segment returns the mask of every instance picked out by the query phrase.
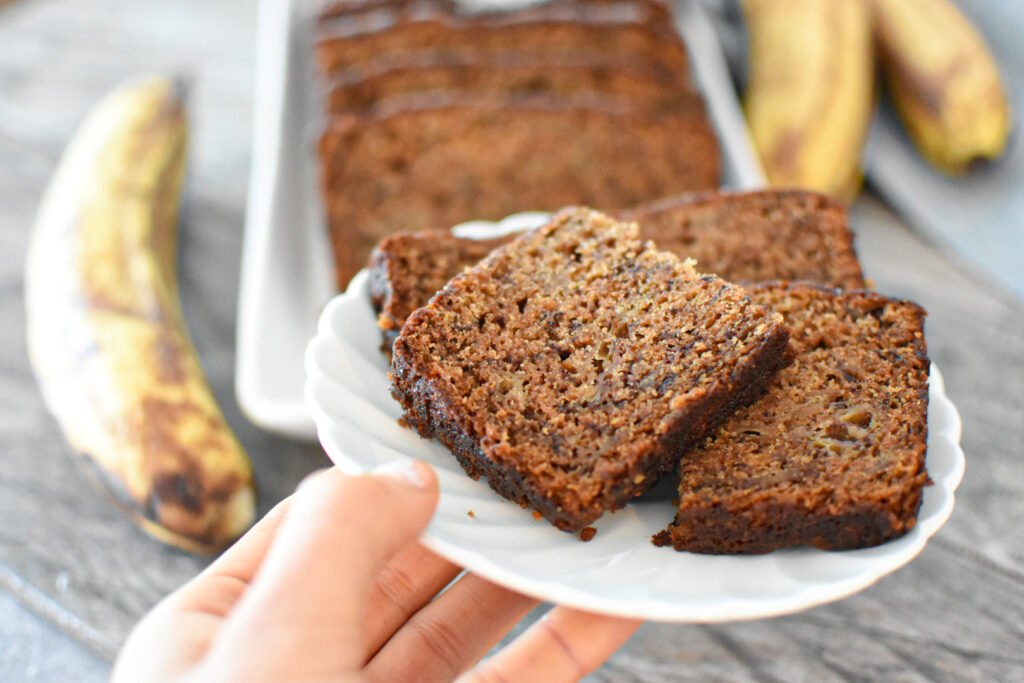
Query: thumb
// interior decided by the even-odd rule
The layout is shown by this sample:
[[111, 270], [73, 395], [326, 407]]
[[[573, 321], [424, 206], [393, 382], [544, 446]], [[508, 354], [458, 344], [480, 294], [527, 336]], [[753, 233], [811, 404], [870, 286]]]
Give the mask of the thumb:
[[[213, 649], [223, 646], [228, 654], [244, 644], [244, 651], [262, 653], [261, 661], [291, 662], [291, 675], [302, 673], [321, 675], [356, 669], [362, 665], [365, 610], [374, 574], [382, 563], [418, 537], [429, 522], [438, 501], [437, 476], [426, 463], [405, 459], [361, 476], [348, 476], [335, 468], [307, 480], [300, 487], [266, 557], [250, 587], [229, 618]], [[257, 678], [270, 672], [260, 671]]]

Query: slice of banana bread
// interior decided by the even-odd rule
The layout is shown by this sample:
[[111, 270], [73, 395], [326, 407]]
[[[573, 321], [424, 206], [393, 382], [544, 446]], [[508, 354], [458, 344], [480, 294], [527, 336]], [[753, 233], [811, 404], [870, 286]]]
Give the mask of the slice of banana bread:
[[445, 230], [428, 230], [414, 233], [400, 233], [386, 238], [379, 243], [371, 255], [369, 266], [369, 290], [372, 304], [378, 313], [378, 324], [384, 335], [384, 350], [389, 350], [410, 313], [424, 305], [457, 274], [480, 261], [493, 250], [519, 236], [513, 235], [483, 240], [460, 238]]
[[[623, 213], [641, 224], [641, 238], [655, 241], [658, 247], [682, 258], [696, 258], [698, 270], [714, 273], [729, 281], [749, 283], [764, 280], [802, 280], [830, 287], [859, 288], [865, 287], [844, 207], [825, 196], [809, 192], [786, 190], [766, 190], [746, 193], [698, 193], [660, 201]], [[375, 249], [370, 261], [373, 304], [378, 312], [385, 348], [389, 349], [406, 318], [464, 268], [474, 265], [490, 251], [512, 237], [483, 242], [454, 236], [445, 230], [425, 233], [400, 233], [385, 239]]]
[[400, 58], [429, 51], [444, 52], [454, 51], [480, 58], [515, 51], [545, 60], [587, 56], [602, 59], [638, 60], [667, 67], [683, 73], [689, 72], [689, 57], [664, 4], [647, 0], [590, 0], [586, 2], [558, 0], [506, 11], [464, 12], [456, 2], [428, 1], [387, 3], [360, 11], [326, 12], [317, 23], [314, 42], [315, 57], [320, 74], [329, 74], [367, 61], [382, 54]]
[[716, 188], [721, 162], [716, 139], [703, 110], [641, 111], [616, 107], [614, 102], [577, 104], [547, 97], [513, 98], [409, 97], [402, 97], [393, 109], [378, 108], [372, 117], [338, 116], [320, 138], [321, 182], [335, 258], [338, 288], [342, 290], [366, 261], [375, 244], [386, 235], [405, 230], [442, 229], [470, 219], [499, 219], [522, 210], [555, 210], [570, 204], [591, 204], [616, 209], [686, 190]]
[[696, 274], [691, 265], [641, 242], [636, 224], [620, 223], [589, 209], [571, 209], [558, 213], [550, 223], [491, 253], [484, 261], [455, 278], [407, 321], [393, 347], [392, 391], [404, 409], [404, 420], [426, 437], [433, 436], [450, 448], [470, 477], [486, 476], [491, 487], [503, 496], [534, 509], [563, 531], [580, 531], [606, 511], [619, 509], [677, 464], [679, 454], [737, 408], [753, 399], [787, 360], [787, 332], [780, 315], [751, 302], [740, 288], [715, 277]]
[[924, 311], [917, 305], [865, 291], [839, 293], [806, 285], [775, 284], [750, 288], [750, 298], [781, 313], [790, 329], [796, 360], [776, 376], [763, 399], [734, 413], [715, 434], [681, 458], [678, 513], [670, 526], [654, 538], [655, 544], [701, 553], [765, 553], [781, 547], [807, 545], [825, 549], [845, 549], [872, 546], [907, 532], [914, 527], [927, 475], [925, 467], [929, 365], [923, 333]]
[[431, 53], [404, 60], [388, 56], [342, 71], [326, 79], [326, 107], [329, 114], [371, 110], [382, 99], [402, 93], [429, 91], [520, 95], [539, 94], [575, 95], [607, 95], [620, 97], [639, 108], [689, 108], [704, 109], [704, 102], [691, 84], [688, 72], [671, 72], [645, 64], [586, 59], [554, 61], [517, 53], [510, 55], [500, 55], [483, 61], [448, 53]]
[[[386, 8], [406, 8], [411, 5], [422, 7], [431, 6], [452, 15], [487, 15], [495, 12], [524, 11], [536, 12], [536, 8], [541, 7], [544, 11], [551, 12], [553, 8], [562, 8], [571, 7], [573, 12], [582, 7], [613, 6], [623, 4], [623, 0], [547, 0], [543, 2], [524, 1], [518, 8], [499, 10], [489, 10], [484, 6], [474, 6], [464, 0], [331, 0], [319, 11], [318, 20], [325, 21], [332, 18]], [[664, 21], [671, 21], [671, 10], [665, 0], [636, 0], [635, 4], [642, 6], [647, 17]]]
[[732, 282], [751, 283], [773, 280], [805, 281], [845, 289], [864, 289], [865, 283], [855, 251], [846, 211], [842, 204], [822, 194], [798, 190], [763, 190], [739, 193], [710, 192], [659, 200], [622, 213], [623, 219], [640, 222], [644, 237], [654, 240], [659, 247], [683, 257], [694, 258], [700, 271], [714, 273]]

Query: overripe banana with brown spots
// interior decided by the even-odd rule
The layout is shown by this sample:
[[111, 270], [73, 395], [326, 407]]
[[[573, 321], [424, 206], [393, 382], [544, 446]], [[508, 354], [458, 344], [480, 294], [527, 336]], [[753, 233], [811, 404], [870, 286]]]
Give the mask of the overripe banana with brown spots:
[[187, 332], [178, 296], [176, 262], [177, 214], [187, 146], [187, 125], [179, 90], [171, 80], [157, 78], [126, 85], [107, 96], [92, 111], [73, 137], [43, 198], [32, 234], [26, 267], [27, 331], [31, 360], [46, 401], [72, 447], [81, 454], [114, 497], [145, 530], [162, 541], [196, 552], [212, 552], [226, 545], [251, 525], [255, 511], [252, 466], [216, 403]]
[[771, 186], [804, 187], [850, 200], [856, 194], [861, 182], [860, 158], [874, 104], [873, 62], [869, 0], [743, 0], [742, 6], [749, 37], [749, 75], [743, 104], [751, 134]]
[[960, 11], [947, 0], [873, 0], [873, 21], [879, 56], [888, 92], [912, 139], [923, 156], [938, 169], [953, 175], [964, 173], [976, 159], [995, 159], [1005, 150], [1011, 126], [1011, 114], [1006, 92], [993, 57], [981, 36]]

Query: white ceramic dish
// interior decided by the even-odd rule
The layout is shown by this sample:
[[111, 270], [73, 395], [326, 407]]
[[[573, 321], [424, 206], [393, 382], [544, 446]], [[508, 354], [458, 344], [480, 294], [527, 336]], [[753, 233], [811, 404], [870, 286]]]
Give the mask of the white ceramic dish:
[[[315, 438], [316, 428], [303, 403], [302, 355], [306, 344], [315, 332], [318, 313], [335, 292], [321, 206], [316, 191], [316, 170], [312, 152], [318, 118], [309, 41], [309, 21], [321, 3], [317, 0], [260, 0], [252, 170], [242, 264], [237, 336], [236, 393], [243, 411], [255, 423], [276, 433], [299, 438]], [[723, 185], [737, 189], [761, 186], [763, 176], [752, 149], [713, 28], [696, 0], [678, 0], [676, 7], [679, 27], [690, 49], [695, 76], [706, 98], [723, 152]], [[489, 0], [488, 6], [503, 4]]]
[[[716, 622], [789, 613], [850, 595], [910, 561], [949, 517], [964, 468], [959, 415], [945, 394], [940, 372], [933, 366], [931, 375], [927, 466], [935, 485], [927, 487], [917, 526], [906, 536], [874, 548], [832, 553], [808, 548], [784, 550], [761, 556], [703, 556], [654, 547], [648, 539], [671, 521], [674, 511], [669, 501], [638, 501], [597, 521], [597, 536], [587, 544], [532, 517], [530, 512], [497, 496], [484, 482], [469, 479], [445, 447], [397, 424], [402, 410], [389, 394], [388, 365], [380, 349], [381, 338], [368, 297], [365, 271], [326, 307], [306, 355], [306, 398], [324, 448], [339, 468], [357, 473], [397, 459], [413, 457], [428, 461], [438, 473], [441, 487], [441, 504], [422, 541], [436, 552], [493, 581], [538, 598], [600, 612], [654, 620]], [[503, 227], [521, 227], [537, 218], [512, 217]]]

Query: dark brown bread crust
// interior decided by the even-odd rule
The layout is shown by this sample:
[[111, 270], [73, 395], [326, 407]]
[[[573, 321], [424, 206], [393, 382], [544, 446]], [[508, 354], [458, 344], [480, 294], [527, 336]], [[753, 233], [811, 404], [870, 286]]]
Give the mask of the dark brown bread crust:
[[383, 98], [405, 93], [430, 91], [520, 95], [543, 94], [621, 97], [635, 107], [662, 109], [675, 108], [704, 110], [704, 103], [690, 81], [689, 72], [671, 72], [644, 64], [588, 60], [554, 61], [518, 53], [482, 61], [447, 53], [432, 53], [404, 60], [389, 56], [339, 73], [327, 80], [326, 108], [329, 114], [369, 111]]
[[732, 282], [753, 283], [775, 280], [802, 281], [845, 289], [863, 289], [865, 282], [855, 250], [845, 208], [838, 201], [810, 191], [774, 189], [736, 193], [703, 192], [663, 199], [622, 212], [622, 219], [641, 223], [643, 237], [655, 241], [659, 247], [685, 258], [694, 258], [700, 271], [714, 273]]
[[604, 512], [620, 508], [675, 465], [679, 453], [741, 405], [749, 402], [787, 361], [787, 331], [779, 316], [751, 303], [739, 288], [712, 276], [701, 276], [670, 254], [649, 249], [636, 237], [636, 225], [619, 224], [594, 211], [576, 209], [563, 211], [548, 224], [495, 251], [480, 264], [458, 276], [409, 319], [393, 347], [392, 392], [405, 411], [404, 419], [425, 437], [434, 436], [451, 449], [470, 476], [484, 475], [499, 494], [536, 510], [561, 530], [580, 531]]
[[689, 70], [687, 54], [666, 7], [660, 3], [641, 0], [592, 0], [588, 2], [556, 1], [510, 11], [463, 13], [451, 2], [400, 2], [378, 5], [367, 10], [330, 13], [318, 20], [314, 50], [320, 74], [330, 74], [384, 53], [397, 57], [429, 51], [453, 51], [481, 58], [516, 51], [549, 59], [588, 56], [600, 58], [612, 55], [627, 61], [637, 59], [685, 73]]
[[680, 461], [680, 501], [675, 521], [653, 539], [655, 544], [700, 553], [763, 553], [787, 546], [806, 545], [832, 550], [868, 547], [903, 534], [914, 527], [928, 475], [925, 468], [929, 363], [923, 333], [924, 310], [914, 304], [865, 291], [842, 293], [809, 286], [780, 284], [751, 288], [751, 298], [782, 313], [792, 332], [790, 341], [797, 355], [792, 365], [779, 373], [761, 400], [737, 412], [714, 434]]
[[[751, 524], [751, 520], [725, 507], [715, 506], [690, 510], [683, 519], [653, 537], [653, 544], [660, 546], [674, 546], [677, 550], [705, 554], [764, 554], [782, 548], [804, 545], [826, 550], [842, 550], [872, 547], [907, 532], [906, 528], [895, 529], [890, 515], [876, 506], [866, 505], [851, 506], [840, 514], [808, 514], [806, 507], [794, 503], [768, 500], [758, 507], [758, 516], [771, 522], [773, 529], [768, 535]], [[920, 506], [919, 496], [914, 509]]]
[[363, 265], [375, 244], [386, 235], [408, 230], [443, 229], [472, 218], [495, 220], [523, 210], [555, 210], [570, 204], [591, 204], [616, 209], [685, 190], [714, 188], [718, 183], [721, 162], [716, 140], [704, 111], [644, 112], [597, 105], [571, 107], [563, 100], [547, 98], [430, 98], [418, 106], [406, 97], [393, 111], [382, 109], [372, 117], [337, 117], [320, 139], [321, 178], [340, 290]]

